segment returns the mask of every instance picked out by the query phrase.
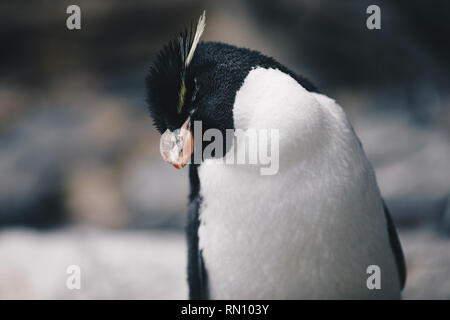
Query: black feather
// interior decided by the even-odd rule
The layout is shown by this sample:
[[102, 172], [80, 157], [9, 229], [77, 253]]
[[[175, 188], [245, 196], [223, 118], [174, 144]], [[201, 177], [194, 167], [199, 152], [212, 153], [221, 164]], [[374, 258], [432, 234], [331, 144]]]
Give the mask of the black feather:
[[186, 92], [183, 97], [183, 101], [188, 101], [193, 93], [193, 79], [189, 74], [189, 66], [186, 65], [186, 59], [193, 42], [194, 36], [194, 31], [192, 25], [190, 29], [186, 29], [178, 35], [161, 49], [152, 65], [146, 78], [147, 96], [147, 102], [149, 107], [149, 111], [155, 126], [162, 134], [169, 126], [165, 118], [173, 120], [177, 119], [183, 105], [180, 105], [180, 95], [183, 87], [185, 86]]

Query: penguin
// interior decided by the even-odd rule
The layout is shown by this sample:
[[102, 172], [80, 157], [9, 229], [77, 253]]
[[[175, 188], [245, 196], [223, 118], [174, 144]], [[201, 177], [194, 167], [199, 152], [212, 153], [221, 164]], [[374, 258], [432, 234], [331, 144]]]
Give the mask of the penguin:
[[[206, 24], [204, 11], [196, 27], [181, 33], [161, 49], [146, 77], [147, 103], [154, 125], [161, 134], [161, 154], [165, 160], [180, 169], [188, 165], [190, 185], [187, 228], [188, 258], [187, 276], [190, 299], [399, 299], [406, 280], [405, 260], [395, 226], [378, 187], [374, 171], [353, 128], [339, 104], [321, 92], [309, 81], [268, 56], [256, 51], [219, 42], [199, 41]], [[196, 120], [202, 123], [202, 132], [214, 127], [225, 135], [227, 129], [271, 128], [279, 130], [279, 169], [275, 175], [263, 175], [251, 165], [224, 165], [202, 157], [200, 161], [192, 161], [194, 149], [204, 148], [206, 144], [193, 142], [202, 138], [192, 129]], [[230, 150], [230, 144], [224, 142], [224, 153]], [[214, 158], [224, 158], [224, 154], [214, 154]]]

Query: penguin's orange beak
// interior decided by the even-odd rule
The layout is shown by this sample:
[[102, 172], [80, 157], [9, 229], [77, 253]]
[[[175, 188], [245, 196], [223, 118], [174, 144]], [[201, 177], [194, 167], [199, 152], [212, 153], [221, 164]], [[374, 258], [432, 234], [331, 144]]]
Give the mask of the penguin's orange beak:
[[163, 133], [160, 139], [160, 152], [163, 159], [167, 162], [173, 165], [175, 168], [180, 169], [184, 167], [189, 161], [193, 152], [194, 146], [194, 142], [192, 134], [190, 130], [190, 117], [184, 122], [181, 128], [177, 129], [173, 132], [168, 129]]

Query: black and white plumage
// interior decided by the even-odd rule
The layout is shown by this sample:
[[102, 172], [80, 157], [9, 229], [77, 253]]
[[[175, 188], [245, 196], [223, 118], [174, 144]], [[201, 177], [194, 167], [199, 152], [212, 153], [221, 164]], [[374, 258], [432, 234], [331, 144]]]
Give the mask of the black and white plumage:
[[[177, 39], [164, 47], [157, 58], [146, 80], [150, 113], [158, 130], [162, 133], [175, 131], [187, 122], [202, 121], [203, 129], [216, 128], [225, 133], [225, 129], [274, 128], [280, 131], [280, 168], [276, 175], [264, 176], [245, 166], [226, 166], [209, 163], [211, 159], [203, 159], [202, 164], [189, 164], [190, 189], [187, 234], [189, 256], [188, 277], [191, 299], [230, 299], [369, 298], [399, 298], [406, 276], [404, 258], [394, 225], [378, 189], [374, 173], [355, 134], [344, 113], [335, 101], [322, 94], [307, 80], [291, 71], [273, 59], [254, 51], [216, 42], [199, 42], [187, 68], [180, 43], [185, 43]], [[366, 286], [366, 268], [370, 265], [379, 265], [382, 273], [381, 290], [368, 290]], [[185, 33], [180, 37], [192, 40], [192, 35]]]

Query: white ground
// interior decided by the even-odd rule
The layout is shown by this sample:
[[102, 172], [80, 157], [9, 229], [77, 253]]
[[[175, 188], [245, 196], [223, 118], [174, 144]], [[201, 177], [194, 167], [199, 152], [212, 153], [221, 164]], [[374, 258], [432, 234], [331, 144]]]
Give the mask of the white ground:
[[[40, 232], [25, 230], [12, 230], [0, 232], [0, 299], [117, 299], [185, 299], [187, 295], [187, 288], [185, 280], [185, 267], [186, 259], [184, 235], [176, 232], [118, 231], [109, 231], [94, 229], [73, 228], [50, 232]], [[450, 299], [450, 239], [437, 236], [433, 230], [423, 229], [416, 231], [401, 232], [401, 237], [408, 263], [408, 282], [404, 295], [404, 299], [426, 299], [431, 298]], [[81, 290], [69, 290], [66, 286], [66, 267], [73, 264], [79, 265], [81, 269]]]

